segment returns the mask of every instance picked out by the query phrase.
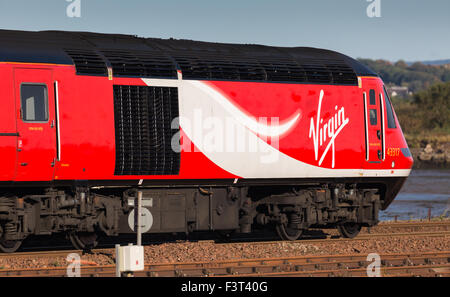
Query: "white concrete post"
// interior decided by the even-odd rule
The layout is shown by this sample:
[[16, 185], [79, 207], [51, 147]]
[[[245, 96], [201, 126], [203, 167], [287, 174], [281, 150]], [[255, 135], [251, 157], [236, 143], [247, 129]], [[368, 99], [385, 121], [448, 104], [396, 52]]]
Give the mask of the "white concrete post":
[[141, 224], [141, 215], [142, 195], [142, 191], [138, 191], [137, 200], [137, 208], [136, 210], [137, 214], [136, 225], [137, 231], [136, 229], [137, 235], [137, 246], [141, 246], [142, 244]]

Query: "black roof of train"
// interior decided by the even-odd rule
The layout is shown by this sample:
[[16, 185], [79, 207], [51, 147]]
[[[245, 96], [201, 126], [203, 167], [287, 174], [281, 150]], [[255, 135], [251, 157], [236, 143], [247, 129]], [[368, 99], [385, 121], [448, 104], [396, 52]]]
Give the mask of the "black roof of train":
[[378, 76], [374, 72], [352, 58], [333, 51], [306, 47], [278, 47], [248, 44], [231, 44], [169, 39], [143, 38], [130, 35], [106, 34], [83, 32], [51, 31], [30, 32], [24, 31], [0, 30], [0, 62], [18, 62], [64, 64], [76, 66], [78, 75], [108, 75], [108, 68], [112, 69], [114, 76], [177, 78], [177, 70], [181, 70], [184, 79], [209, 79], [255, 81], [275, 81], [353, 85], [357, 84], [357, 76]]

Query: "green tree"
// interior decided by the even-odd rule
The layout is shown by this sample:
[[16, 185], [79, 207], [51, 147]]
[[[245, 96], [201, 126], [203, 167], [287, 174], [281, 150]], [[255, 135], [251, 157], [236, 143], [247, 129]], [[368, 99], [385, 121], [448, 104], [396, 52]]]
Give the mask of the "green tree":
[[359, 61], [367, 66], [380, 75], [383, 80], [386, 84], [404, 86], [408, 87], [414, 93], [425, 89], [436, 83], [450, 81], [450, 65], [445, 65], [437, 66], [431, 65], [427, 65], [417, 62], [410, 66], [405, 62], [401, 60], [393, 64], [389, 61], [381, 60], [359, 59]]
[[424, 113], [423, 123], [426, 128], [430, 129], [441, 128], [449, 129], [450, 123], [450, 82], [445, 83], [440, 83], [433, 85], [429, 88], [416, 94], [414, 97], [414, 102], [420, 110], [422, 110]]

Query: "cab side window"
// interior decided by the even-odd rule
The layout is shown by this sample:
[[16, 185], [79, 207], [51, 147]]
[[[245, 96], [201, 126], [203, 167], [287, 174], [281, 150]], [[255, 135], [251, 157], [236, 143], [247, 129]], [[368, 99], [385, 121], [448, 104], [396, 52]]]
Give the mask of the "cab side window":
[[386, 113], [388, 125], [388, 128], [396, 128], [396, 123], [395, 121], [393, 109], [389, 98], [385, 87], [384, 90], [384, 98], [386, 109]]
[[369, 92], [370, 105], [374, 105], [376, 104], [375, 91], [374, 89], [371, 89]]
[[377, 125], [377, 110], [375, 109], [371, 109], [369, 110], [370, 120], [370, 124], [373, 125]]
[[22, 120], [26, 122], [48, 122], [48, 102], [47, 89], [46, 85], [34, 84], [21, 84], [21, 110]]

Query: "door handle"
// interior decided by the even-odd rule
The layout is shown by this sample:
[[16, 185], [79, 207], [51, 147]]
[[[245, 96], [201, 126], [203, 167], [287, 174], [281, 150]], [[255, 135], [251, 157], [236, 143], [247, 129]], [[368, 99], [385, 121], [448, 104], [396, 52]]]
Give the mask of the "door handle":
[[381, 150], [378, 150], [377, 153], [379, 159], [381, 160], [382, 158]]
[[27, 166], [29, 164], [27, 163], [21, 163], [21, 166]]
[[377, 130], [377, 137], [380, 141], [381, 139], [381, 131], [379, 130]]

